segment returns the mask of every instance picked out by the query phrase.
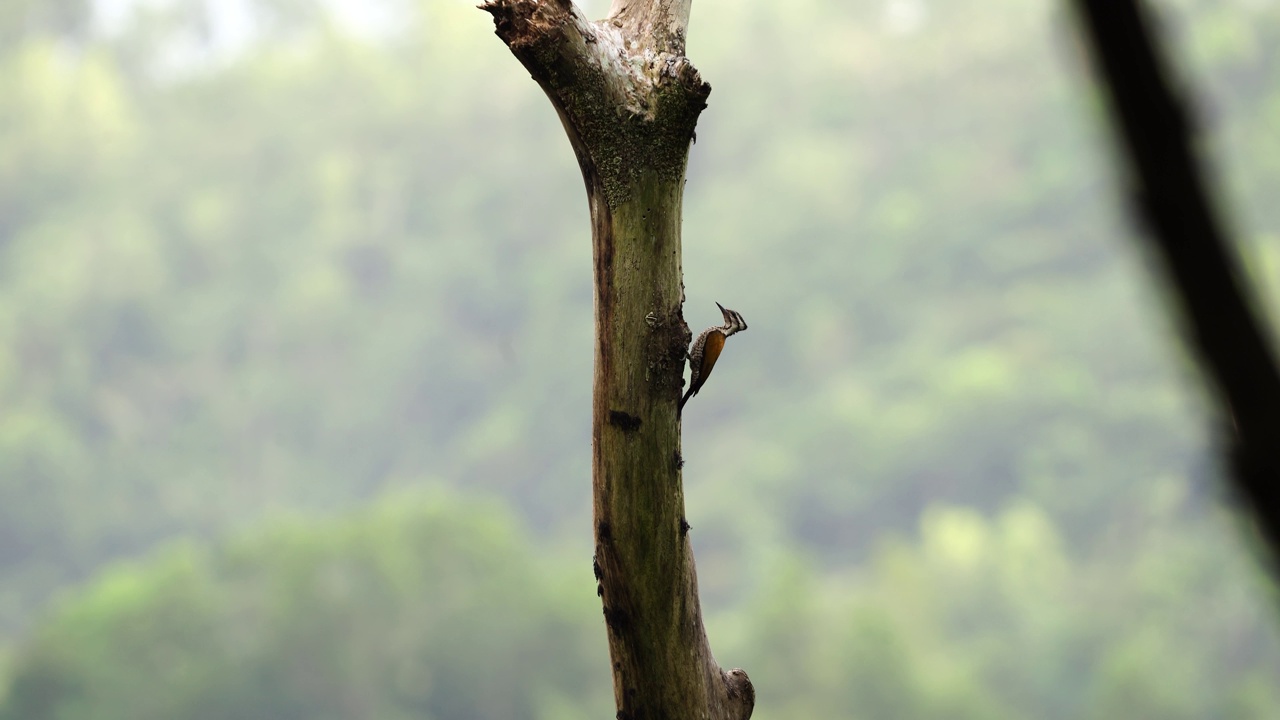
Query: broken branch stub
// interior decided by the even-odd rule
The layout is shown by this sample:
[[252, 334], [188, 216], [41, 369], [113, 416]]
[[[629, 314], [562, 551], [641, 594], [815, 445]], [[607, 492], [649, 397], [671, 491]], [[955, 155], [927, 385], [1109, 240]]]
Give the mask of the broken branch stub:
[[[588, 184], [588, 192], [600, 189], [611, 208], [625, 202], [643, 174], [652, 173], [668, 181], [682, 177], [696, 122], [711, 90], [683, 53], [685, 24], [672, 12], [674, 3], [618, 2], [609, 18], [599, 22], [588, 21], [576, 6], [556, 0], [495, 0], [479, 7], [494, 15], [496, 31], [547, 94], [562, 119]], [[646, 13], [638, 7], [650, 5], [658, 7]], [[654, 36], [635, 33], [652, 29]]]

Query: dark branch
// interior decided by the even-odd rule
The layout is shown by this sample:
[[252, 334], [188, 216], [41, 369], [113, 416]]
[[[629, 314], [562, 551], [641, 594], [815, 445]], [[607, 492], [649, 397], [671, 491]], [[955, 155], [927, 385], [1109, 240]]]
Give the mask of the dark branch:
[[1143, 7], [1134, 0], [1074, 0], [1099, 73], [1104, 80], [1116, 128], [1128, 152], [1134, 205], [1149, 226], [1148, 242], [1163, 261], [1176, 303], [1181, 307], [1193, 348], [1231, 418], [1232, 480], [1239, 495], [1252, 506], [1260, 528], [1273, 550], [1280, 539], [1280, 510], [1277, 491], [1280, 486], [1280, 371], [1254, 305], [1247, 301], [1240, 268], [1204, 180], [1205, 174], [1194, 151], [1193, 134], [1186, 110], [1168, 80], [1167, 67]]

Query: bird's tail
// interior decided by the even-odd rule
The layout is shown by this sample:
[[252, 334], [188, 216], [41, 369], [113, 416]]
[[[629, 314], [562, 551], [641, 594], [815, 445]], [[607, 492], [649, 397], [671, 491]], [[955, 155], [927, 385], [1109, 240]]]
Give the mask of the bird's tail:
[[695, 388], [690, 387], [683, 396], [678, 405], [677, 415], [678, 419], [681, 416], [683, 407], [692, 395], [696, 392]]

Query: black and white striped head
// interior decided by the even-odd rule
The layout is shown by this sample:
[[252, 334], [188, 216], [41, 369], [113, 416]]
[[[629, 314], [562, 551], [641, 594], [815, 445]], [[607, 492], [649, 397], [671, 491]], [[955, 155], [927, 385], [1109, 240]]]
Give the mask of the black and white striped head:
[[729, 336], [737, 332], [746, 330], [748, 326], [741, 314], [733, 310], [727, 309], [717, 302], [717, 306], [721, 311], [726, 324], [721, 328], [725, 335]]

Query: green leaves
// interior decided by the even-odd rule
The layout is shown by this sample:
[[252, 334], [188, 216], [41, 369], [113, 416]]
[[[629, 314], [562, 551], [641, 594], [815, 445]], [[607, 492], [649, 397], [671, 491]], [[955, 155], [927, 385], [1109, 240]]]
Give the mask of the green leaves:
[[[376, 717], [600, 717], [609, 704], [603, 632], [587, 566], [591, 295], [589, 234], [578, 171], [555, 115], [471, 3], [418, 3], [390, 37], [359, 35], [295, 2], [271, 3], [281, 28], [206, 66], [164, 72], [164, 48], [190, 40], [192, 18], [144, 16], [117, 36], [66, 41], [30, 2], [2, 2], [0, 81], [0, 633], [14, 643], [8, 717], [283, 717], [366, 710]], [[714, 645], [726, 666], [745, 666], [760, 690], [757, 717], [1268, 717], [1278, 666], [1266, 594], [1218, 510], [1202, 408], [1111, 198], [1103, 155], [1048, 3], [1003, 0], [980, 8], [932, 3], [912, 33], [890, 33], [881, 4], [770, 5], [699, 0], [690, 55], [715, 88], [694, 145], [685, 202], [684, 271], [692, 326], [717, 299], [751, 318], [685, 427], [688, 509]], [[1277, 246], [1280, 106], [1270, 48], [1280, 47], [1280, 13], [1262, 3], [1182, 3], [1175, 17], [1215, 109], [1208, 123], [1260, 285], [1280, 288]], [[447, 500], [391, 502], [356, 518], [307, 523], [410, 486], [502, 498], [500, 510]], [[578, 548], [570, 560], [540, 559], [557, 540]], [[506, 674], [518, 679], [483, 691], [475, 678]], [[523, 517], [529, 538], [504, 527]]]
[[588, 577], [562, 588], [551, 565], [532, 556], [514, 529], [516, 523], [502, 510], [449, 497], [390, 496], [369, 511], [344, 519], [312, 524], [287, 519], [214, 549], [177, 544], [146, 563], [116, 566], [54, 614], [19, 661], [1, 718], [88, 718], [154, 720], [173, 718], [405, 718], [412, 717], [541, 718], [542, 703], [606, 701], [609, 683], [603, 642], [595, 637], [598, 612]]

